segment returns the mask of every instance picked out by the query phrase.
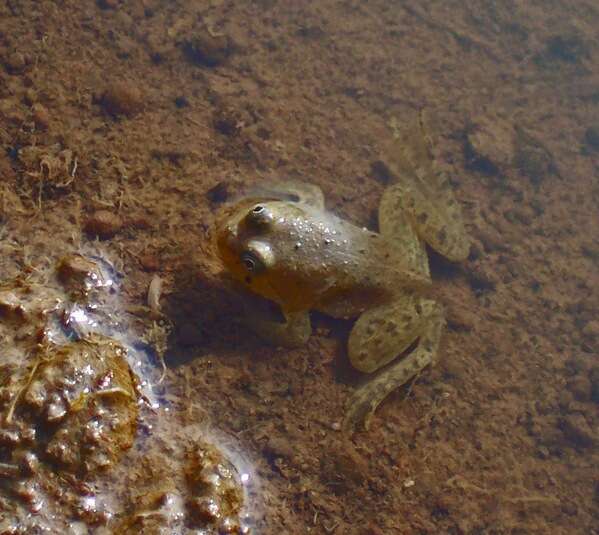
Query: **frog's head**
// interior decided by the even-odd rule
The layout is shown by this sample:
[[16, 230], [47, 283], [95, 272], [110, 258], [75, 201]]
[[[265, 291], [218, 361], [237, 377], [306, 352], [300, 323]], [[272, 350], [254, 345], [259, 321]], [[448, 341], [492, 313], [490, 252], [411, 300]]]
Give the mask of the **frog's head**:
[[276, 199], [262, 198], [241, 199], [237, 204], [224, 208], [217, 219], [213, 234], [214, 249], [227, 272], [251, 291], [276, 302], [288, 310], [309, 308], [313, 298], [309, 273], [305, 268], [301, 253], [293, 246], [297, 241], [297, 227], [293, 227], [305, 217], [301, 206]]

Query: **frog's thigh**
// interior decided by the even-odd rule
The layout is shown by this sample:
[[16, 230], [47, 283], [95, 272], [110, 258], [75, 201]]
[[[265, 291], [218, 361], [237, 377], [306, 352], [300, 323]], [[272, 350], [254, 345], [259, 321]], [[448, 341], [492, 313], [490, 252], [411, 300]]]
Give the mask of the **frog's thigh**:
[[365, 373], [372, 373], [392, 360], [410, 346], [422, 331], [423, 317], [417, 310], [418, 299], [408, 294], [403, 298], [393, 303], [366, 311], [358, 318], [351, 331], [348, 342], [348, 353], [350, 361], [355, 368]]
[[[434, 178], [439, 184], [439, 190], [427, 183], [430, 178], [426, 176], [421, 178], [412, 173], [399, 177], [399, 183], [395, 184], [386, 190], [381, 203], [379, 219], [384, 215], [392, 221], [394, 218], [401, 217], [408, 220], [418, 236], [438, 252], [452, 261], [464, 260], [468, 255], [470, 247], [470, 241], [464, 226], [461, 209], [452, 190], [448, 179], [444, 173], [435, 171], [435, 176], [439, 175], [445, 178]], [[385, 229], [383, 221], [380, 229]]]
[[304, 346], [311, 335], [311, 329], [310, 318], [308, 312], [300, 312], [285, 315], [286, 322], [278, 322], [259, 314], [251, 313], [247, 315], [246, 322], [254, 332], [271, 344], [291, 348]]
[[428, 260], [424, 244], [419, 238], [409, 218], [402, 205], [403, 185], [397, 184], [387, 188], [383, 194], [379, 208], [379, 227], [380, 233], [396, 246], [397, 251], [401, 258], [402, 262], [407, 262], [409, 269], [414, 270], [428, 277], [430, 276]]
[[[443, 310], [440, 304], [433, 301], [423, 299], [415, 306], [419, 308], [421, 321], [413, 320], [413, 326], [418, 327], [417, 332], [412, 332], [410, 336], [399, 337], [395, 339], [396, 347], [395, 356], [401, 351], [408, 339], [413, 340], [419, 336], [419, 341], [416, 347], [410, 354], [378, 372], [377, 374], [356, 390], [350, 401], [343, 428], [350, 431], [361, 425], [368, 428], [370, 418], [383, 399], [390, 393], [405, 383], [412, 377], [419, 373], [422, 369], [436, 361], [440, 339], [445, 324]], [[390, 347], [392, 342], [387, 339], [384, 343], [385, 348]]]

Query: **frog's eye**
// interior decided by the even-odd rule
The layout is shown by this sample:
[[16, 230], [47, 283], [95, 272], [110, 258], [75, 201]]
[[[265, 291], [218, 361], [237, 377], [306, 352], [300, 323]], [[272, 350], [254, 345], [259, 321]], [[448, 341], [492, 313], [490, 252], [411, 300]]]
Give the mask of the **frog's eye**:
[[240, 260], [245, 270], [250, 274], [259, 274], [269, 268], [273, 267], [275, 262], [274, 253], [272, 249], [268, 243], [260, 240], [251, 240], [241, 255]]
[[258, 204], [253, 207], [249, 211], [246, 216], [247, 223], [256, 228], [260, 228], [267, 227], [271, 223], [273, 219], [273, 215], [267, 208], [264, 204]]
[[248, 251], [243, 253], [241, 257], [241, 261], [244, 267], [248, 273], [254, 274], [261, 271], [264, 267], [263, 263], [260, 261], [254, 253]]

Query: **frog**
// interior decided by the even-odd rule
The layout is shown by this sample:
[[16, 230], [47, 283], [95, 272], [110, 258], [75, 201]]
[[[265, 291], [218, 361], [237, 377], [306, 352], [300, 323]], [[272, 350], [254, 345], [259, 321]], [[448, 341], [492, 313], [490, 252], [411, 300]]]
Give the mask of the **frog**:
[[343, 430], [352, 433], [361, 427], [368, 431], [373, 413], [388, 395], [437, 362], [441, 337], [445, 326], [445, 309], [434, 295], [426, 245], [452, 262], [464, 261], [469, 254], [470, 240], [448, 175], [437, 165], [424, 115], [420, 114], [415, 127], [402, 134], [395, 134], [393, 163], [386, 164], [395, 180], [383, 190], [378, 210], [378, 232], [357, 225], [326, 210], [323, 191], [316, 184], [296, 181], [272, 182], [224, 207], [213, 228], [213, 247], [226, 273], [245, 291], [275, 303], [282, 313], [283, 322], [251, 310], [247, 321], [257, 334], [279, 346], [297, 347], [305, 344], [311, 334], [310, 311], [317, 311], [336, 318], [354, 321], [347, 343], [347, 352], [351, 366], [368, 377], [350, 397], [342, 425]]

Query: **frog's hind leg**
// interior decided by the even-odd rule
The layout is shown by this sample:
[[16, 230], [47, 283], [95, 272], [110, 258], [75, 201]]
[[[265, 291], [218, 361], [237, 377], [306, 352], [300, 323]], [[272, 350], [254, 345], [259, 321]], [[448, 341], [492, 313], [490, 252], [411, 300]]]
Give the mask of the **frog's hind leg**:
[[443, 307], [434, 301], [426, 299], [414, 299], [410, 304], [405, 301], [366, 312], [358, 321], [350, 334], [349, 353], [352, 364], [361, 371], [370, 372], [380, 368], [406, 349], [418, 338], [418, 343], [414, 350], [403, 358], [382, 369], [355, 391], [350, 400], [343, 427], [345, 431], [351, 432], [362, 425], [368, 430], [370, 418], [380, 403], [392, 392], [416, 375], [427, 366], [435, 363], [441, 335], [445, 324]]
[[421, 114], [414, 128], [398, 133], [394, 149], [389, 150], [396, 155], [391, 166], [396, 172], [398, 182], [386, 190], [381, 206], [380, 212], [388, 219], [387, 226], [391, 224], [395, 217], [407, 218], [419, 237], [438, 252], [450, 260], [455, 261], [462, 261], [469, 255], [470, 241], [464, 226], [460, 205], [456, 199], [448, 175], [436, 166], [432, 148], [432, 141], [428, 133], [423, 114]]
[[420, 273], [430, 279], [429, 263], [424, 244], [419, 238], [409, 217], [401, 205], [402, 200], [397, 198], [402, 195], [402, 185], [395, 185], [386, 189], [382, 197], [379, 208], [379, 230], [381, 234], [388, 238], [389, 242], [394, 245], [395, 250], [400, 257], [401, 263], [407, 263], [406, 268]]

